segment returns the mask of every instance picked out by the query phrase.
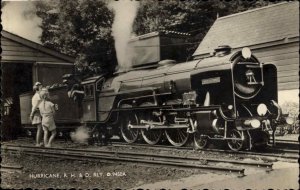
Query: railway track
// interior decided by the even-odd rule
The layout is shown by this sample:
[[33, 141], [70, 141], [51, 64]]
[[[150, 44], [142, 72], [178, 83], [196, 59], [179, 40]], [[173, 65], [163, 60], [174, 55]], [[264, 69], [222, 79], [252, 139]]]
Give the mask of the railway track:
[[[111, 162], [132, 163], [137, 163], [145, 165], [149, 165], [171, 167], [186, 168], [191, 169], [195, 169], [219, 171], [238, 174], [238, 176], [245, 176], [245, 168], [249, 167], [253, 167], [263, 169], [267, 171], [271, 171], [272, 169], [273, 163], [269, 163], [254, 161], [247, 161], [233, 160], [210, 158], [203, 158], [195, 156], [174, 156], [157, 154], [130, 152], [126, 151], [126, 152], [103, 150], [90, 150], [82, 149], [60, 148], [46, 148], [29, 146], [21, 145], [16, 145], [6, 144], [1, 146], [2, 152], [23, 153], [23, 154], [36, 155], [50, 157], [67, 159], [80, 160], [96, 160], [102, 162], [106, 162], [113, 163]], [[226, 166], [219, 166], [224, 164], [225, 162]]]
[[[271, 148], [268, 150], [279, 151], [282, 153], [286, 152], [297, 153], [299, 152], [299, 142], [294, 140], [276, 140], [276, 148]], [[151, 146], [160, 147], [164, 147], [176, 149], [185, 149], [183, 150], [189, 149], [193, 150], [193, 146], [191, 144], [188, 148], [187, 146], [181, 147], [177, 147], [169, 145], [165, 145], [159, 144], [155, 145], [151, 145], [140, 143], [134, 143], [133, 145], [139, 146], [143, 146], [147, 147]], [[114, 144], [121, 144], [128, 145], [128, 143], [120, 141], [119, 139], [117, 140], [115, 139], [111, 142]], [[20, 137], [22, 138], [18, 138], [18, 141], [21, 142], [28, 142], [29, 138], [25, 137]], [[61, 143], [65, 143], [67, 142], [66, 140], [58, 139], [56, 141]], [[130, 145], [132, 145], [131, 143]]]
[[0, 168], [1, 172], [21, 172], [23, 168], [22, 166], [10, 165], [2, 165], [1, 163], [1, 170]]
[[288, 140], [276, 140], [276, 145], [279, 149], [280, 148], [295, 150], [299, 150], [299, 143], [298, 141]]
[[278, 139], [276, 139], [276, 142], [278, 142], [282, 143], [280, 142], [285, 143], [298, 143], [298, 141], [294, 140]]
[[[265, 151], [267, 152], [245, 151], [239, 151], [237, 152], [229, 150], [217, 149], [215, 148], [205, 149], [201, 151], [210, 152], [216, 152], [239, 155], [251, 158], [255, 157], [255, 158], [259, 157], [268, 160], [273, 160], [280, 159], [285, 161], [285, 159], [286, 159], [291, 162], [296, 162], [299, 157], [299, 150], [298, 145], [299, 147], [298, 141], [288, 140], [279, 140], [275, 143], [280, 145], [279, 147], [270, 147]], [[114, 141], [113, 140], [112, 145], [116, 147], [125, 147], [140, 148], [144, 147], [148, 149], [175, 150], [194, 150], [193, 146], [176, 147], [169, 145], [153, 145], [138, 143], [130, 144], [123, 142], [118, 141]], [[298, 148], [296, 149], [290, 149], [292, 145]], [[23, 141], [27, 141], [26, 138], [22, 138], [19, 140]], [[282, 143], [286, 146], [281, 146], [281, 142]], [[286, 148], [287, 145], [290, 148]]]
[[[299, 157], [299, 151], [297, 150], [296, 150], [272, 148], [268, 149], [268, 152], [263, 152], [243, 151], [239, 151], [237, 152], [229, 150], [213, 149], [205, 149], [200, 151], [209, 152], [213, 152], [226, 153], [239, 155], [243, 155], [247, 157], [258, 157], [282, 159], [287, 159], [291, 161], [292, 162], [296, 162]], [[151, 149], [172, 150], [170, 149], [185, 150], [194, 150], [193, 147], [176, 147], [165, 145], [151, 145], [151, 146], [147, 144], [129, 144], [131, 145], [121, 142], [115, 142], [114, 141], [113, 146], [118, 147], [130, 146], [131, 147], [139, 148], [143, 147]]]
[[[293, 140], [288, 140], [276, 139], [276, 147], [280, 148], [278, 149], [290, 150], [294, 150], [299, 151], [299, 141]], [[21, 141], [28, 142], [29, 139], [30, 141], [33, 139], [26, 137], [21, 137], [17, 139], [17, 141]], [[70, 141], [69, 141], [61, 139], [56, 139], [57, 142], [65, 143], [68, 142], [72, 142]], [[118, 139], [113, 139], [112, 142], [115, 143], [126, 143]], [[186, 147], [179, 147], [171, 146], [171, 145], [168, 147], [173, 147], [175, 149], [186, 149]], [[158, 144], [154, 146], [167, 146], [169, 145], [165, 145]], [[270, 139], [270, 144], [272, 143], [272, 139]], [[143, 144], [141, 143], [134, 143], [137, 144]], [[191, 149], [194, 147], [190, 147]], [[146, 143], [145, 145], [147, 145]], [[151, 146], [153, 146], [152, 144]]]

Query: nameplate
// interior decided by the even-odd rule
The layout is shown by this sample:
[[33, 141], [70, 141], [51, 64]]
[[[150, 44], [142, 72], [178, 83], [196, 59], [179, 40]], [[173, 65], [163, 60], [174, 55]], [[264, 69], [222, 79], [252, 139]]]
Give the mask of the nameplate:
[[202, 85], [210, 84], [219, 83], [220, 83], [220, 77], [216, 77], [212, 78], [202, 79]]

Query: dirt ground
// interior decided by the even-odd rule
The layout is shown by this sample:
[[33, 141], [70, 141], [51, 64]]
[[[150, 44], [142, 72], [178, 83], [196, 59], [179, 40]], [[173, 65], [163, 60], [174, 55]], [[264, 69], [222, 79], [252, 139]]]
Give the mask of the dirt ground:
[[274, 164], [273, 171], [269, 172], [254, 170], [250, 172], [243, 177], [239, 178], [235, 176], [229, 175], [218, 175], [213, 173], [203, 174], [197, 174], [185, 178], [170, 180], [163, 181], [150, 184], [141, 185], [134, 188], [135, 189], [141, 188], [142, 189], [160, 189], [162, 188], [169, 189], [227, 189], [235, 190], [248, 189], [262, 190], [269, 189], [299, 189], [298, 177], [299, 175], [299, 168], [298, 163], [289, 163], [279, 162]]
[[[159, 189], [164, 188], [169, 189], [201, 189], [205, 188], [212, 189], [222, 189], [226, 188], [235, 189], [254, 187], [254, 189], [260, 189], [273, 187], [284, 187], [298, 189], [297, 182], [299, 174], [298, 164], [288, 165], [281, 167], [277, 164], [274, 170], [270, 174], [253, 172], [242, 178], [238, 178], [233, 174], [187, 169], [181, 169], [162, 167], [155, 167], [145, 166], [137, 164], [119, 163], [110, 164], [93, 161], [74, 161], [43, 157], [35, 157], [22, 154], [13, 155], [1, 153], [2, 161], [2, 165], [16, 165], [23, 166], [22, 172], [5, 172], [1, 171], [1, 188], [21, 188], [44, 189], [51, 188], [68, 189], [72, 188], [91, 189], [95, 188], [102, 189], [114, 189], [118, 188], [127, 189], [136, 189], [140, 188], [145, 189]], [[230, 154], [208, 153], [203, 151], [169, 150], [151, 150], [151, 153], [160, 154], [193, 156], [219, 158], [222, 154], [222, 158], [233, 159], [240, 160], [239, 156]], [[115, 147], [109, 146], [100, 147], [83, 145], [71, 143], [63, 143], [56, 141], [53, 147], [70, 148], [115, 150], [122, 151], [139, 152], [150, 151], [142, 148]], [[33, 145], [34, 140], [16, 140], [8, 143], [16, 144]], [[287, 139], [298, 139], [297, 135], [292, 135]]]
[[100, 189], [131, 188], [145, 184], [151, 184], [156, 182], [165, 180], [178, 179], [189, 176], [202, 173], [200, 170], [186, 170], [171, 168], [144, 166], [133, 164], [108, 164], [92, 161], [79, 161], [61, 160], [52, 158], [40, 157], [36, 157], [24, 155], [10, 155], [2, 155], [2, 164], [7, 165], [16, 165], [23, 166], [22, 172], [1, 172], [1, 188], [17, 189], [22, 188], [43, 189], [52, 188], [65, 189], [76, 188], [87, 189], [98, 188]]

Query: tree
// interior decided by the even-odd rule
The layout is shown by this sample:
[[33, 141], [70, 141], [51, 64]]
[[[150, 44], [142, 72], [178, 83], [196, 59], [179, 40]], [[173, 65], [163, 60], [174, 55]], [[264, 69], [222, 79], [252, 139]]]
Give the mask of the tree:
[[192, 54], [209, 29], [217, 18], [219, 16], [224, 16], [235, 13], [271, 4], [271, 2], [260, 0], [246, 1], [242, 0], [234, 1], [222, 1], [218, 0], [204, 1], [180, 1], [166, 0], [162, 1], [152, 0], [140, 1], [140, 6], [134, 25], [134, 32], [139, 35], [155, 31], [168, 30], [172, 30], [190, 33], [192, 36], [189, 41], [192, 45], [189, 50], [191, 55]]
[[114, 69], [116, 62], [114, 50], [114, 43], [113, 38], [111, 35], [111, 27], [114, 14], [108, 9], [105, 1], [97, 0], [73, 0], [75, 1], [62, 0], [58, 1], [37, 1], [36, 5], [37, 9], [37, 14], [42, 20], [41, 28], [43, 29], [41, 40], [44, 45], [63, 53], [77, 57], [75, 64], [80, 68], [87, 68], [92, 62], [97, 63], [91, 66], [100, 67], [104, 66], [110, 70]]
[[[107, 7], [108, 0], [76, 0], [72, 1], [64, 0], [52, 1], [50, 0], [36, 1], [37, 14], [42, 20], [41, 28], [43, 29], [41, 40], [44, 45], [51, 48], [70, 55], [77, 57], [76, 62], [77, 67], [83, 72], [90, 74], [97, 71], [107, 68], [111, 74], [116, 66], [116, 60], [114, 42], [111, 29], [114, 16], [113, 12]], [[161, 30], [173, 30], [181, 32], [189, 32], [192, 36], [188, 42], [192, 45], [188, 50], [189, 54], [192, 54], [218, 16], [224, 16], [253, 8], [264, 6], [270, 4], [271, 2], [260, 0], [254, 1], [237, 0], [239, 1], [222, 1], [218, 0], [204, 1], [182, 1], [166, 0], [162, 1], [154, 0], [141, 0], [137, 16], [134, 25], [133, 31], [138, 35]]]

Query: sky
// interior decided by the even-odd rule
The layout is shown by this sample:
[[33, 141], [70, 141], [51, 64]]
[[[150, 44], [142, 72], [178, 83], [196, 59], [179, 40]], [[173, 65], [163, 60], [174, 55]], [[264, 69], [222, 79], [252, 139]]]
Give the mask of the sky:
[[5, 4], [3, 8], [2, 6], [2, 14], [1, 16], [3, 29], [14, 34], [18, 35], [22, 37], [38, 43], [41, 43], [40, 38], [42, 31], [39, 27], [41, 23], [41, 19], [40, 18], [36, 16], [34, 2], [32, 1], [24, 1], [26, 0], [20, 1], [15, 1], [17, 0], [11, 1], [5, 1]]

